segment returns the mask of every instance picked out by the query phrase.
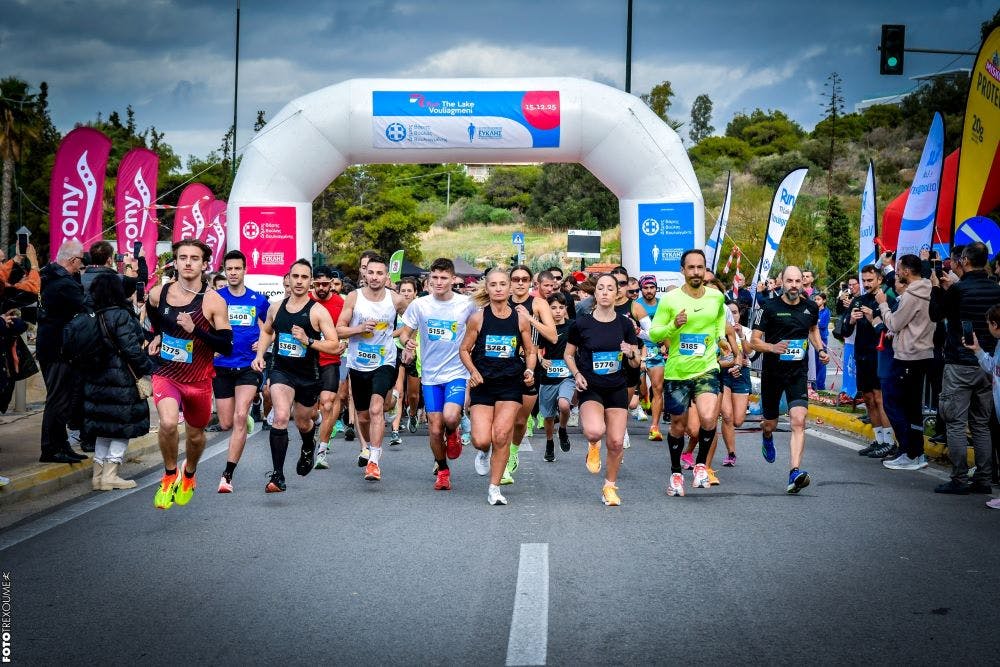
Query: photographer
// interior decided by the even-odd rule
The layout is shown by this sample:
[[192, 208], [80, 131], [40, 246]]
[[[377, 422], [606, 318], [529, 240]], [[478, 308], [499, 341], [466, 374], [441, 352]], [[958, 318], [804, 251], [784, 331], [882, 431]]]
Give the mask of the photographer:
[[0, 264], [0, 346], [0, 412], [6, 412], [12, 396], [15, 383], [36, 373], [38, 369], [28, 347], [21, 336], [27, 329], [27, 321], [33, 319], [22, 315], [21, 309], [27, 309], [33, 312], [38, 300], [40, 280], [35, 249], [28, 243], [24, 253]]
[[89, 262], [81, 275], [81, 282], [85, 291], [89, 293], [91, 284], [98, 275], [104, 274], [119, 275], [116, 264], [120, 261], [122, 265], [122, 271], [120, 275], [125, 298], [129, 299], [143, 289], [148, 281], [148, 269], [141, 245], [137, 257], [133, 258], [130, 254], [116, 255], [112, 243], [105, 241], [98, 241], [91, 246], [89, 253]]

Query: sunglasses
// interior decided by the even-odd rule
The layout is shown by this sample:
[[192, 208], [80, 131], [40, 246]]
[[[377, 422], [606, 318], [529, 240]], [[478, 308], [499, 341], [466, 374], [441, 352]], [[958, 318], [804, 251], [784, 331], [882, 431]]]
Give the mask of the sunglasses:
[[627, 294], [632, 295], [638, 295], [640, 292], [640, 290], [636, 289], [635, 290], [629, 289], [631, 290], [627, 290]]
[[622, 280], [624, 281], [617, 281], [618, 286], [621, 287], [625, 287], [628, 285], [628, 281], [626, 280]]
[[332, 281], [314, 281], [314, 283], [313, 283], [315, 287], [328, 287], [332, 285]]
[[511, 276], [511, 278], [510, 278], [512, 282], [519, 282], [517, 283], [525, 282], [525, 283], [530, 281], [530, 278], [527, 276]]

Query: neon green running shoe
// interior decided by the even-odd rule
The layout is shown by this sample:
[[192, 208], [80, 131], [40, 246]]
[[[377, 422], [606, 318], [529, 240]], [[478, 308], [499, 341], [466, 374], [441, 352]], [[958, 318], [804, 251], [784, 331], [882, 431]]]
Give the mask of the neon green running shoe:
[[155, 494], [154, 501], [154, 507], [165, 510], [170, 508], [173, 504], [174, 500], [174, 495], [177, 488], [180, 475], [175, 471], [173, 475], [164, 474], [161, 479], [161, 482]]
[[504, 470], [504, 472], [500, 481], [500, 485], [510, 485], [514, 484], [514, 480], [512, 476], [509, 468]]
[[509, 450], [509, 455], [506, 470], [512, 473], [518, 469], [519, 461], [518, 457], [519, 445], [511, 444]]
[[526, 424], [525, 436], [530, 438], [534, 436], [533, 430], [535, 427], [535, 419], [533, 415], [529, 415]]
[[193, 496], [196, 486], [195, 476], [188, 477], [185, 475], [179, 475], [173, 499], [176, 504], [183, 506], [187, 504]]

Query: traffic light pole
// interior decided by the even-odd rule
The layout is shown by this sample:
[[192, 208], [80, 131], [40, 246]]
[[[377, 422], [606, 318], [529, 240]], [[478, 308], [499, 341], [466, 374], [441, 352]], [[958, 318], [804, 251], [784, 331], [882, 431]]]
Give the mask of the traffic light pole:
[[[958, 55], [964, 55], [975, 56], [979, 53], [975, 51], [943, 50], [941, 49], [932, 49], [912, 48], [908, 47], [903, 49], [904, 52], [913, 53], [928, 53], [935, 54]], [[880, 52], [882, 47], [877, 47]]]

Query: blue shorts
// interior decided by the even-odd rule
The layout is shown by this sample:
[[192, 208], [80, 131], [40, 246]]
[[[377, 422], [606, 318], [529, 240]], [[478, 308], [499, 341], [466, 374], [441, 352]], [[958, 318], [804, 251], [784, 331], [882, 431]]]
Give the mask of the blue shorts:
[[732, 393], [739, 394], [747, 394], [751, 393], [751, 386], [750, 369], [744, 366], [739, 376], [735, 377], [730, 373], [730, 369], [721, 369], [721, 374], [723, 387], [728, 387]]
[[425, 406], [425, 412], [430, 413], [442, 413], [446, 403], [454, 403], [460, 407], [464, 406], [466, 393], [467, 379], [463, 378], [458, 378], [443, 384], [429, 385], [422, 385], [422, 390]]
[[651, 368], [664, 366], [665, 360], [660, 350], [660, 346], [652, 347], [647, 345], [646, 348], [648, 355], [645, 359], [646, 368]]

